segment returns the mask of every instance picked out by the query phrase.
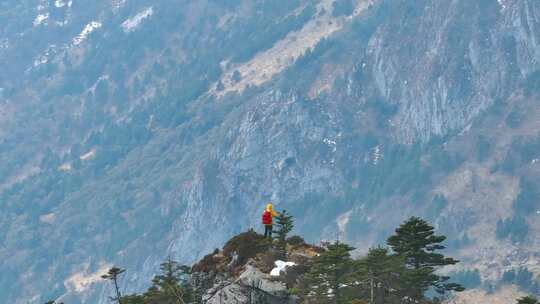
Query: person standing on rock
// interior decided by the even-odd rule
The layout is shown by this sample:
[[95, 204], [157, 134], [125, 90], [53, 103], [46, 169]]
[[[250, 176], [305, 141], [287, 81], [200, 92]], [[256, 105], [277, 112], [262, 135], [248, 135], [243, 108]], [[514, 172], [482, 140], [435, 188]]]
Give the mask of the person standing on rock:
[[273, 217], [275, 217], [279, 214], [273, 210], [272, 202], [269, 202], [266, 207], [262, 215], [262, 224], [263, 224], [265, 228], [264, 237], [267, 238], [265, 237], [271, 238], [272, 236], [273, 221]]

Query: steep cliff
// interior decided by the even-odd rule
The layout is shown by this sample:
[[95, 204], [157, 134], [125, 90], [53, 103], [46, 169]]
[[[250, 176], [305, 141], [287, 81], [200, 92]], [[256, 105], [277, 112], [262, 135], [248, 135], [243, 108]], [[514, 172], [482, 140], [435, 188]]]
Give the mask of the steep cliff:
[[122, 288], [142, 290], [165, 256], [170, 255], [188, 264], [217, 247], [232, 235], [259, 224], [261, 208], [268, 199], [296, 215], [297, 229], [311, 241], [341, 237], [365, 249], [378, 242], [405, 217], [415, 214], [431, 218], [444, 233], [460, 236], [452, 247], [467, 269], [478, 268], [485, 288], [495, 288], [505, 273], [525, 266], [535, 277], [540, 271], [536, 260], [540, 227], [536, 218], [540, 169], [539, 71], [540, 65], [540, 6], [537, 0], [371, 1], [318, 1], [167, 1], [95, 1], [90, 4], [68, 1], [0, 2], [0, 68], [0, 158], [5, 165], [0, 173], [2, 211], [0, 215], [0, 297], [12, 303], [37, 303], [62, 294], [68, 303], [106, 303], [107, 296], [98, 274], [113, 263], [133, 270]]

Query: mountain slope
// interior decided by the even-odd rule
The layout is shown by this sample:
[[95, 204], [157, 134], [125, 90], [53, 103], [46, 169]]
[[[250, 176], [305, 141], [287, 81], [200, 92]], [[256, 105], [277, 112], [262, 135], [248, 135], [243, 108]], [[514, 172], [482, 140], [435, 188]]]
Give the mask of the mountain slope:
[[133, 271], [123, 288], [141, 291], [167, 254], [188, 263], [222, 244], [229, 237], [249, 227], [258, 227], [261, 207], [267, 199], [295, 214], [298, 230], [312, 241], [340, 236], [364, 248], [376, 243], [403, 219], [412, 214], [426, 216], [438, 223], [438, 228], [461, 239], [452, 246], [468, 268], [479, 268], [486, 287], [498, 284], [504, 271], [523, 266], [538, 274], [534, 259], [536, 253], [539, 153], [538, 99], [540, 54], [540, 7], [535, 0], [479, 1], [355, 1], [347, 10], [347, 1], [211, 1], [96, 1], [92, 3], [27, 1], [20, 3], [2, 2], [0, 47], [1, 81], [0, 157], [5, 165], [0, 172], [3, 210], [0, 214], [1, 297], [15, 303], [39, 303], [62, 294], [70, 302], [105, 303], [107, 292], [97, 279], [100, 271], [115, 263]]

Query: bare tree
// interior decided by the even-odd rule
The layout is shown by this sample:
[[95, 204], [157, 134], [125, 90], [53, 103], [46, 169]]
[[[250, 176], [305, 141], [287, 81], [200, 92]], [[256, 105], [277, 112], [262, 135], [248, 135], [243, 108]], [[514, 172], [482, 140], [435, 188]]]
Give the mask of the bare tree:
[[125, 272], [125, 269], [123, 269], [116, 267], [111, 267], [107, 273], [107, 274], [101, 276], [101, 278], [108, 280], [111, 280], [114, 284], [115, 289], [116, 293], [116, 298], [111, 296], [111, 300], [115, 300], [119, 303], [117, 304], [122, 304], [121, 301], [121, 294], [119, 290], [118, 283], [118, 276], [124, 272]]

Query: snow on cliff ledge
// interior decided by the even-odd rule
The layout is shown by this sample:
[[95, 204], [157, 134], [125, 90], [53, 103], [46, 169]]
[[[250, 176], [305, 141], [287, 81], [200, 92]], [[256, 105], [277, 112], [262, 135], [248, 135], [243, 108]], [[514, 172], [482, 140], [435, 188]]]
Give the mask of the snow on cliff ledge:
[[33, 24], [34, 26], [38, 26], [44, 23], [49, 17], [49, 13], [45, 13], [47, 14], [40, 14], [34, 19]]
[[125, 33], [128, 33], [133, 31], [136, 30], [143, 20], [144, 20], [149, 17], [153, 14], [153, 7], [149, 7], [134, 16], [124, 21], [121, 25]]
[[286, 270], [287, 267], [295, 266], [297, 264], [293, 262], [287, 262], [279, 260], [276, 260], [274, 263], [276, 267], [271, 270], [270, 275], [273, 276], [280, 276], [281, 272]]
[[93, 21], [85, 26], [85, 27], [80, 34], [73, 39], [73, 45], [78, 45], [82, 43], [88, 36], [91, 33], [95, 30], [101, 27], [103, 25], [99, 22]]

